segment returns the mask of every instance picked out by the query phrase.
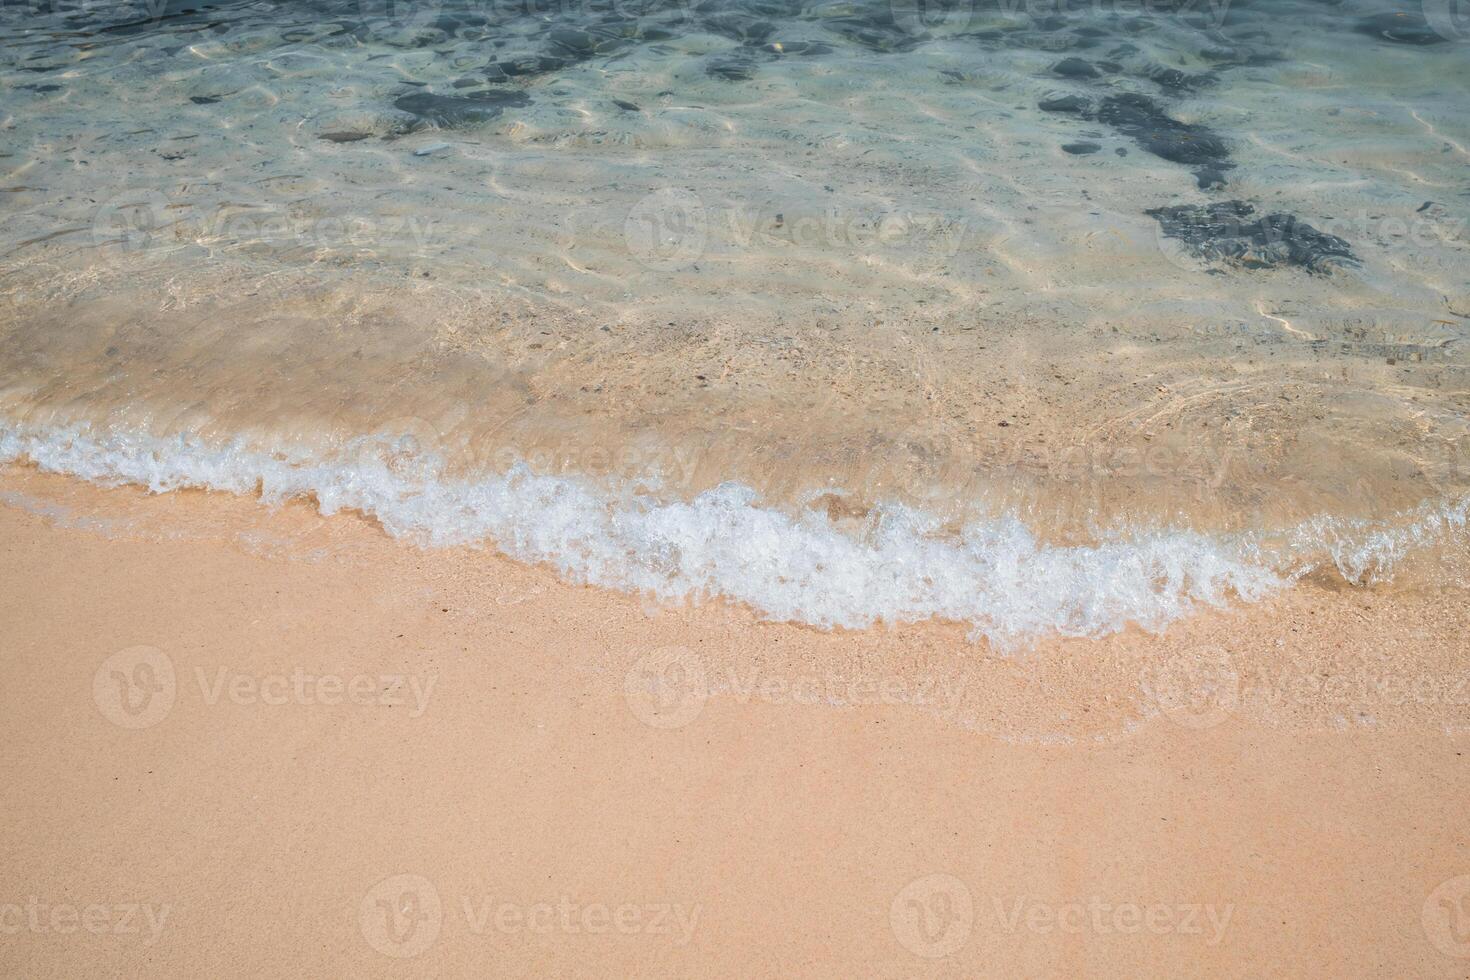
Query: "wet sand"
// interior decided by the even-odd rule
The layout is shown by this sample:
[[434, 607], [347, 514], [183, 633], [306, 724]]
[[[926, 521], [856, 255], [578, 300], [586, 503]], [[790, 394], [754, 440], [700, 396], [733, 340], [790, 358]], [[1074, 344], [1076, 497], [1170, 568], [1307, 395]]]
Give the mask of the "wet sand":
[[196, 492], [152, 497], [10, 468], [0, 480], [0, 544], [4, 557], [0, 802], [10, 819], [0, 858], [0, 970], [12, 976], [464, 973], [775, 975], [1217, 974], [1463, 976], [1470, 951], [1459, 910], [1470, 891], [1465, 827], [1468, 674], [1465, 604], [1450, 597], [1301, 585], [1273, 601], [1181, 622], [1164, 635], [1048, 643], [1001, 657], [944, 624], [846, 634], [757, 622], [737, 608], [664, 609], [473, 551], [418, 552], [359, 519]]

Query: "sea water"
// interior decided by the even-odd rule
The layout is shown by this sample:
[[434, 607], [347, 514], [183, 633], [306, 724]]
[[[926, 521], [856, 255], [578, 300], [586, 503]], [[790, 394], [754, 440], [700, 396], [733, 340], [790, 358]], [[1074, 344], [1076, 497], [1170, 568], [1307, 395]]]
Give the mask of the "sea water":
[[0, 30], [0, 456], [104, 482], [203, 487], [360, 511], [421, 545], [479, 543], [583, 581], [670, 597], [726, 596], [774, 618], [845, 628], [932, 618], [962, 621], [995, 643], [1163, 626], [1201, 606], [1251, 601], [1326, 576], [1360, 587], [1463, 585], [1470, 475], [1470, 20], [1454, 1], [1018, 0], [696, 3], [683, 0], [369, 0], [219, 3], [3, 1]]

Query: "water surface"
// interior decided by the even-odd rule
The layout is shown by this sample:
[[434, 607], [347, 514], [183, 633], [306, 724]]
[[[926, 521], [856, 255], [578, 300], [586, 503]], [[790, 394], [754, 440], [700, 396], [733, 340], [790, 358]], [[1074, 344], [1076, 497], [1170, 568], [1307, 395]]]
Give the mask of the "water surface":
[[1266, 2], [683, 3], [336, 2], [158, 3], [5, 5], [0, 11], [0, 293], [0, 452], [92, 478], [303, 496], [376, 514], [391, 531], [430, 542], [482, 541], [584, 580], [675, 595], [723, 593], [778, 617], [835, 626], [934, 616], [961, 619], [996, 639], [1162, 625], [1200, 604], [1254, 599], [1321, 570], [1358, 585], [1460, 583], [1470, 465], [1470, 260], [1470, 45], [1453, 4]]

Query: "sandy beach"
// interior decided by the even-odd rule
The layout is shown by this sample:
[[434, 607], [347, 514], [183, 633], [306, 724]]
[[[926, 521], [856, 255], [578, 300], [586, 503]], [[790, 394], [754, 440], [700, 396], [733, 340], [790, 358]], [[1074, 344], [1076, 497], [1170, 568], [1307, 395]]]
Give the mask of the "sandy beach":
[[251, 0], [247, 3], [0, 3], [0, 773], [0, 976], [1470, 977], [1470, 195], [1470, 23], [1450, 0], [1013, 0]]
[[391, 540], [366, 520], [201, 493], [154, 496], [10, 468], [0, 483], [5, 615], [1, 802], [10, 820], [0, 859], [0, 970], [9, 975], [512, 975], [1011, 976], [1020, 974], [1464, 976], [1470, 851], [1464, 831], [1467, 655], [1464, 604], [1303, 586], [1276, 601], [1190, 620], [1157, 637], [1136, 632], [1000, 656], [942, 625], [844, 634], [759, 622], [736, 607], [662, 608], [473, 551], [425, 552]]

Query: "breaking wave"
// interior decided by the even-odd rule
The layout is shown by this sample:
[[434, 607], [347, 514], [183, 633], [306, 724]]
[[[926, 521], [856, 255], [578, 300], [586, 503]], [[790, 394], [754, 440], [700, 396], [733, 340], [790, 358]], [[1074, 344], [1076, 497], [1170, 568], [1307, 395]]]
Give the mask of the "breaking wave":
[[390, 534], [432, 547], [486, 544], [516, 560], [552, 565], [566, 580], [655, 595], [667, 600], [719, 597], [746, 603], [767, 618], [827, 628], [854, 628], [935, 619], [961, 622], [1006, 649], [1045, 635], [1098, 636], [1134, 625], [1154, 632], [1200, 608], [1263, 600], [1315, 568], [1332, 566], [1351, 582], [1378, 582], [1411, 551], [1465, 535], [1470, 499], [1422, 508], [1397, 520], [1370, 522], [1321, 517], [1272, 534], [1221, 536], [1183, 529], [1139, 529], [1111, 534], [1089, 545], [1045, 544], [1017, 517], [1003, 517], [948, 531], [934, 517], [900, 505], [881, 506], [860, 529], [840, 527], [821, 511], [767, 508], [748, 487], [729, 482], [687, 500], [668, 501], [634, 487], [611, 489], [574, 477], [536, 474], [522, 462], [501, 475], [453, 479], [435, 454], [405, 449], [400, 435], [359, 436], [325, 459], [297, 451], [263, 451], [239, 441], [213, 446], [194, 436], [159, 438], [134, 430], [104, 430], [88, 425], [44, 429], [0, 422], [0, 462], [29, 461], [41, 468], [104, 484], [136, 484], [157, 492], [196, 487], [259, 497], [268, 503], [313, 499], [324, 515], [352, 509], [374, 517]]

